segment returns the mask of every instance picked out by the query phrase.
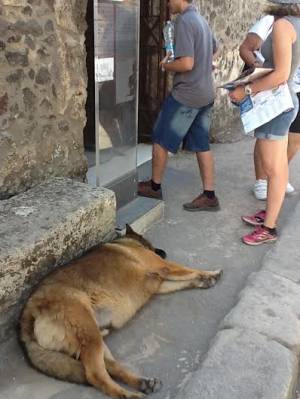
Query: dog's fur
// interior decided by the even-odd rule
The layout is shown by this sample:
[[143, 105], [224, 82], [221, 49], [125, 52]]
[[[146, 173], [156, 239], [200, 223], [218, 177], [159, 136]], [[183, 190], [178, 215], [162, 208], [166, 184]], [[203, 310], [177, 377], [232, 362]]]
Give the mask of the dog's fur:
[[[23, 311], [20, 322], [20, 337], [32, 365], [46, 374], [60, 379], [78, 383], [88, 383], [114, 398], [121, 399], [138, 399], [149, 393], [157, 391], [162, 383], [156, 378], [144, 378], [133, 374], [115, 360], [103, 340], [103, 336], [107, 335], [111, 329], [120, 329], [154, 294], [165, 294], [188, 288], [207, 288], [213, 286], [221, 275], [221, 271], [211, 272], [191, 269], [163, 259], [165, 253], [161, 250], [155, 250], [150, 243], [127, 226], [126, 236], [109, 243], [96, 247], [82, 257], [55, 271], [45, 278], [29, 299]], [[131, 393], [116, 383], [114, 379], [121, 381], [136, 390]]]

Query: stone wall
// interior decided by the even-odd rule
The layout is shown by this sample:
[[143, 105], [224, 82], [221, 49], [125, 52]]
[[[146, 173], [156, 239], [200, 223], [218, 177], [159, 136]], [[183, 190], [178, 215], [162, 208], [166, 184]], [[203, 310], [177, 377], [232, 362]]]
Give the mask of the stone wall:
[[85, 124], [86, 80], [84, 33], [86, 28], [85, 17], [87, 0], [0, 0], [0, 177], [0, 200], [25, 190], [51, 176], [65, 176], [84, 179], [87, 166], [83, 151], [83, 128]]
[[[65, 176], [84, 179], [87, 166], [83, 151], [83, 129], [86, 121], [85, 112], [86, 90], [86, 57], [84, 32], [86, 28], [85, 17], [87, 0], [0, 0], [0, 196], [1, 200], [23, 191], [51, 176]], [[239, 44], [252, 23], [261, 13], [260, 1], [254, 0], [195, 0], [201, 11], [208, 19], [221, 45], [221, 54], [216, 72], [216, 83], [223, 82], [236, 76], [241, 66], [238, 54]], [[219, 90], [216, 102], [212, 135], [214, 141], [231, 141], [240, 136], [239, 118], [231, 105], [225, 92]]]
[[[215, 72], [216, 84], [223, 83], [237, 76], [242, 67], [242, 63], [239, 57], [239, 46], [250, 27], [261, 15], [263, 10], [262, 1], [252, 0], [195, 0], [195, 1], [201, 12], [208, 20], [220, 45], [221, 51], [220, 56], [217, 62], [218, 67]], [[215, 142], [226, 142], [235, 140], [240, 137], [241, 128], [237, 110], [232, 106], [228, 100], [227, 91], [218, 89], [217, 93], [212, 130], [212, 137]]]

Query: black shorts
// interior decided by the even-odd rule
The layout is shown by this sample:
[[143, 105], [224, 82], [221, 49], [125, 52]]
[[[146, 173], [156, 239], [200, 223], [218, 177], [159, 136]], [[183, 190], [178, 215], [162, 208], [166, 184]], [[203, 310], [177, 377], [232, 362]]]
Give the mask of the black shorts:
[[[290, 127], [289, 132], [294, 133], [300, 133], [300, 108], [297, 114], [295, 119]], [[297, 93], [297, 96], [300, 104], [300, 93]]]

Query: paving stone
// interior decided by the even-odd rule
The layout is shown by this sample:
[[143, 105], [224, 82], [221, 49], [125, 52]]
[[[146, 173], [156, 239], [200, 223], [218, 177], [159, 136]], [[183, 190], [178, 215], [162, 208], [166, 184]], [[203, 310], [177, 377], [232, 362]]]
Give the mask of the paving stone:
[[175, 399], [292, 399], [294, 383], [297, 376], [297, 358], [290, 350], [278, 343], [254, 332], [237, 329], [230, 329], [219, 332], [214, 343], [203, 362], [200, 369], [194, 373], [191, 379]]
[[299, 353], [300, 351], [300, 287], [289, 280], [266, 271], [262, 271], [252, 276], [247, 286], [240, 295], [240, 300], [236, 307], [226, 316], [222, 324], [224, 328], [239, 327], [258, 332], [278, 341]]

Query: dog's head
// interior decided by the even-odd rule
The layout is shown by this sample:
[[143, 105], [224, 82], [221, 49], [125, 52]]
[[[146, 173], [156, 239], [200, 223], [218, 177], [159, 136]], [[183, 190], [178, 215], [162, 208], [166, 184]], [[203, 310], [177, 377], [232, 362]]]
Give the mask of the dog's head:
[[154, 252], [160, 256], [161, 258], [165, 259], [167, 256], [166, 252], [163, 250], [158, 248], [154, 248], [151, 243], [147, 240], [141, 235], [137, 233], [133, 230], [129, 224], [126, 224], [126, 237], [132, 238], [140, 243], [146, 248]]

